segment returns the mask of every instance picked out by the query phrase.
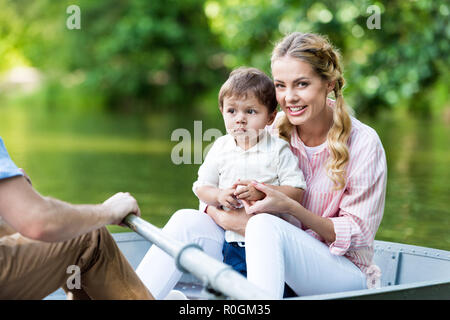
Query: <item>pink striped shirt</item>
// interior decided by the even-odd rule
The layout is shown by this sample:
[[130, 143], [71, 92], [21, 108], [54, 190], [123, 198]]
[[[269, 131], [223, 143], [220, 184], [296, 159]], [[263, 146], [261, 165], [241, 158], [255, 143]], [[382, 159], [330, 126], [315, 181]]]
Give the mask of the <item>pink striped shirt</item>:
[[305, 177], [307, 185], [302, 205], [310, 211], [323, 217], [330, 218], [334, 225], [336, 240], [332, 243], [326, 243], [317, 233], [310, 229], [304, 231], [328, 245], [332, 254], [345, 256], [368, 275], [368, 287], [373, 287], [378, 282], [381, 275], [378, 267], [373, 264], [373, 241], [383, 215], [385, 200], [387, 169], [385, 153], [381, 142], [375, 130], [364, 124], [355, 118], [351, 116], [352, 128], [348, 143], [349, 149], [349, 160], [347, 168], [346, 183], [344, 188], [339, 190], [333, 190], [334, 184], [327, 174], [326, 165], [329, 154], [328, 146], [314, 154], [308, 159], [303, 143], [299, 137], [296, 130], [292, 130], [291, 139], [291, 149], [299, 160], [299, 166]]

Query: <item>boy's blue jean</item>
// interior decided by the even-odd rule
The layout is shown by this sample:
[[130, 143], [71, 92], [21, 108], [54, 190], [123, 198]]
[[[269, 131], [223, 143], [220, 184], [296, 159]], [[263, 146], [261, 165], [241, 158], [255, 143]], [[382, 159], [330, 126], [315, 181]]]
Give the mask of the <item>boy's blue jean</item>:
[[[237, 242], [231, 242], [229, 243], [225, 241], [223, 247], [222, 251], [223, 257], [223, 262], [231, 266], [235, 270], [240, 273], [245, 277], [247, 276], [246, 259], [245, 251], [245, 247], [239, 246]], [[284, 298], [291, 297], [295, 297], [297, 296], [293, 290], [286, 284], [285, 285], [284, 294]]]

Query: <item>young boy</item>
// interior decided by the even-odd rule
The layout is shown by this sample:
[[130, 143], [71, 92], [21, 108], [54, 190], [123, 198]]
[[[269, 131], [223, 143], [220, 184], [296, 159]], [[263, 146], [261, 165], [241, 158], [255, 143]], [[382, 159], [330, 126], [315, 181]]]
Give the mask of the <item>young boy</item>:
[[[250, 202], [262, 199], [265, 195], [253, 187], [249, 182], [253, 180], [270, 185], [294, 199], [300, 202], [306, 185], [303, 174], [298, 166], [298, 159], [292, 152], [287, 142], [271, 135], [265, 130], [266, 126], [272, 124], [275, 118], [277, 104], [274, 85], [272, 81], [267, 75], [255, 68], [242, 68], [232, 71], [228, 79], [223, 85], [219, 93], [219, 108], [223, 116], [227, 134], [217, 139], [212, 146], [198, 172], [198, 179], [193, 185], [193, 191], [201, 202], [200, 209], [206, 205], [220, 206], [224, 209], [241, 208], [242, 204], [237, 197]], [[245, 240], [243, 236], [232, 231], [226, 231], [223, 249], [224, 262], [230, 265], [236, 270], [246, 276], [245, 253]], [[295, 218], [287, 214], [279, 214], [280, 217], [301, 228], [301, 223]]]

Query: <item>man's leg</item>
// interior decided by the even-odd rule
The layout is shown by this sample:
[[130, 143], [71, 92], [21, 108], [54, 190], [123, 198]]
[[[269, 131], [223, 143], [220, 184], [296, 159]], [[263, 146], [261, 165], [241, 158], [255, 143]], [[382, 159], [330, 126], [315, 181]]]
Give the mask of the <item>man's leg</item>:
[[0, 299], [42, 299], [62, 286], [67, 290], [67, 281], [75, 274], [68, 267], [73, 266], [80, 269], [80, 289], [72, 289], [74, 298], [110, 299], [145, 299], [153, 297], [139, 280], [133, 270], [120, 251], [105, 227], [68, 241], [55, 243], [48, 243], [31, 240], [22, 236], [18, 233], [0, 238]]
[[92, 243], [89, 248], [90, 248], [81, 258], [86, 265], [85, 270], [81, 270], [81, 285], [85, 292], [93, 299], [138, 299], [140, 300], [153, 299], [152, 295], [141, 281], [118, 247], [111, 235], [106, 228], [97, 229], [98, 235], [90, 239]]

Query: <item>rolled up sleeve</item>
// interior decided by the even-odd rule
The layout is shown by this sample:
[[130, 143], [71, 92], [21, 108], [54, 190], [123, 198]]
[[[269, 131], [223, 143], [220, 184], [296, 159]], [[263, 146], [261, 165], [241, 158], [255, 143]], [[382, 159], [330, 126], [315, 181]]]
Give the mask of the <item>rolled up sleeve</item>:
[[374, 238], [380, 224], [383, 215], [384, 209], [386, 186], [387, 170], [385, 154], [381, 143], [378, 139], [367, 149], [369, 156], [359, 156], [349, 171], [346, 188], [340, 204], [338, 216], [330, 218], [333, 224], [336, 237], [335, 241], [330, 244], [330, 252], [337, 255], [343, 255], [349, 250], [355, 250], [372, 246]]
[[3, 179], [10, 178], [15, 176], [19, 176], [23, 175], [22, 173], [11, 159], [7, 151], [3, 141], [1, 137], [0, 138], [0, 180]]

